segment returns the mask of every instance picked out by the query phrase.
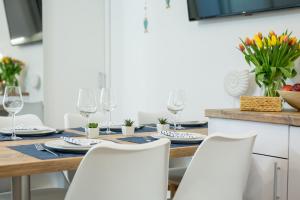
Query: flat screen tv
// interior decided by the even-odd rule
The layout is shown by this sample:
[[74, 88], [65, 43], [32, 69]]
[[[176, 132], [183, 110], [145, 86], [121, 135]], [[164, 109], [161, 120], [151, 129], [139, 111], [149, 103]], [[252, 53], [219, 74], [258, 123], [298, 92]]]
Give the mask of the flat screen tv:
[[246, 15], [258, 12], [268, 11], [289, 8], [300, 7], [300, 0], [187, 0], [188, 4], [189, 18], [191, 21], [204, 19], [209, 18], [228, 16], [237, 15]]
[[30, 43], [40, 41], [42, 40], [42, 0], [4, 0], [4, 4], [7, 21], [12, 46], [13, 45], [18, 45]]

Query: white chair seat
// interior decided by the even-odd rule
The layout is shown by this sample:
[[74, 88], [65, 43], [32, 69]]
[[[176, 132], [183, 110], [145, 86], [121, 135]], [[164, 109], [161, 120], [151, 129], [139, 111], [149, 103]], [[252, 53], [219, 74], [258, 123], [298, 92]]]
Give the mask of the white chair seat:
[[[66, 189], [58, 188], [53, 188], [49, 189], [44, 189], [32, 190], [31, 193], [31, 200], [64, 200], [65, 195], [67, 191]], [[3, 200], [11, 200], [11, 193], [9, 192], [5, 193], [1, 193], [0, 195], [0, 199]]]

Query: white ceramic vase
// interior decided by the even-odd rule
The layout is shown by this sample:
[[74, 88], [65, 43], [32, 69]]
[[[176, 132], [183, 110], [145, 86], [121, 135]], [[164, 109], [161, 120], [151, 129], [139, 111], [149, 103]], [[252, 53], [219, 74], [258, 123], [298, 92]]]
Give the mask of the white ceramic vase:
[[160, 133], [162, 131], [166, 131], [170, 129], [170, 125], [168, 124], [157, 124], [157, 132]]
[[135, 127], [133, 126], [122, 126], [122, 134], [125, 135], [133, 135], [135, 131]]
[[88, 128], [87, 134], [87, 138], [92, 139], [98, 138], [99, 136], [99, 128]]

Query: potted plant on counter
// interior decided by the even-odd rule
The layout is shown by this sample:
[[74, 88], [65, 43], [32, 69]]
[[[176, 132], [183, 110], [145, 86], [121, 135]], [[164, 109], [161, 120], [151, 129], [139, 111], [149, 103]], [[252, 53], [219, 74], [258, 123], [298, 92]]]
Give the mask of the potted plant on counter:
[[166, 131], [170, 129], [170, 125], [168, 124], [168, 120], [165, 118], [160, 118], [158, 119], [159, 123], [157, 125], [157, 132], [160, 133], [162, 131]]
[[254, 66], [252, 72], [255, 73], [255, 80], [258, 86], [262, 88], [264, 92], [264, 96], [275, 97], [279, 96], [277, 91], [284, 85], [287, 79], [295, 77], [297, 73], [294, 67], [294, 63], [296, 59], [300, 57], [300, 42], [296, 37], [292, 36], [291, 32], [286, 31], [278, 36], [273, 30], [268, 35], [264, 36], [262, 33], [258, 33], [252, 38], [247, 37], [245, 40], [241, 40], [241, 44], [239, 45], [239, 49], [243, 54], [247, 63], [251, 66]]
[[124, 121], [124, 125], [122, 127], [122, 134], [125, 135], [133, 135], [135, 131], [135, 128], [133, 124], [134, 124], [134, 121], [130, 120], [132, 119], [128, 119]]
[[98, 138], [99, 136], [99, 130], [98, 123], [89, 123], [88, 126], [87, 138], [94, 139], [94, 138]]

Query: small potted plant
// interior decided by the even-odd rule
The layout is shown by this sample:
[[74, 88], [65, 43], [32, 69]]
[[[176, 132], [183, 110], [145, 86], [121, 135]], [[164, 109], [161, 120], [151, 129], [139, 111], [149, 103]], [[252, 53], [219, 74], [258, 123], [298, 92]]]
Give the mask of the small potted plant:
[[135, 127], [133, 125], [134, 123], [135, 122], [129, 119], [128, 119], [124, 121], [124, 125], [122, 127], [122, 133], [125, 135], [133, 135], [135, 130]]
[[168, 120], [165, 118], [159, 118], [158, 121], [159, 123], [157, 125], [157, 130], [159, 134], [161, 131], [165, 131], [170, 129], [170, 125], [168, 124]]
[[98, 138], [99, 136], [99, 130], [98, 123], [89, 123], [88, 126], [87, 138], [93, 139], [94, 138]]

